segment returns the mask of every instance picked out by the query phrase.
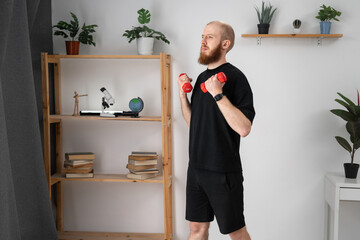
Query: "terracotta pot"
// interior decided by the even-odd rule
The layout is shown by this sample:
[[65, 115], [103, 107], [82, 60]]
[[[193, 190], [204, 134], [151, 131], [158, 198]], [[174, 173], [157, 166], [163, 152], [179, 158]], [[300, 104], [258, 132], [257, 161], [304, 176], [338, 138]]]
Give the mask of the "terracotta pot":
[[66, 49], [67, 55], [79, 55], [79, 48], [80, 42], [78, 41], [66, 41]]

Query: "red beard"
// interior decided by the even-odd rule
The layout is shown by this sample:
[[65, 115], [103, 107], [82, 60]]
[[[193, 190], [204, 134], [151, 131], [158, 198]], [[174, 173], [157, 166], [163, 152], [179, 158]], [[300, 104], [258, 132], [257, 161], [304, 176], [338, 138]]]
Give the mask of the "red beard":
[[200, 55], [198, 59], [198, 62], [203, 65], [207, 65], [219, 61], [221, 57], [221, 43], [219, 43], [216, 47], [216, 48], [212, 50], [209, 54], [210, 55], [205, 55], [205, 53], [203, 53], [200, 49]]

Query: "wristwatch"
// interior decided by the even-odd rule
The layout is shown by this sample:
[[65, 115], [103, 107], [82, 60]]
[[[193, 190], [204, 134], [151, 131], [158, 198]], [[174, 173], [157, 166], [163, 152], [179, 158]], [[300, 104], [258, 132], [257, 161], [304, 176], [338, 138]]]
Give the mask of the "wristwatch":
[[218, 101], [222, 99], [224, 95], [222, 94], [224, 93], [221, 93], [214, 96], [214, 98], [215, 101]]

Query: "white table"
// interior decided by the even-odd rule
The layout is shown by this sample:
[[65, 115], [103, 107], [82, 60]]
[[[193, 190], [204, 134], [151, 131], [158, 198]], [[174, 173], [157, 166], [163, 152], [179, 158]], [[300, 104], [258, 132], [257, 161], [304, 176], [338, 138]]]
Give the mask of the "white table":
[[[360, 179], [346, 179], [343, 172], [341, 175], [340, 173], [330, 173], [325, 175], [325, 230], [324, 239], [327, 240], [329, 239], [329, 235], [333, 236], [333, 240], [339, 240], [339, 209], [340, 201], [360, 201]], [[334, 217], [334, 221], [333, 226], [329, 228], [330, 213], [332, 213]], [[333, 233], [331, 235], [329, 233]]]

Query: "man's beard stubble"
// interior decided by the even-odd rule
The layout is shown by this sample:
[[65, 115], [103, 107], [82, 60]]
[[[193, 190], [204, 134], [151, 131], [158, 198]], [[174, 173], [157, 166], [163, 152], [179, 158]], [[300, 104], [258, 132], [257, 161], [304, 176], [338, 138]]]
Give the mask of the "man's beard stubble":
[[206, 55], [200, 50], [200, 55], [198, 59], [198, 62], [203, 65], [207, 65], [218, 61], [221, 57], [221, 44], [219, 43], [216, 47], [216, 48], [212, 50], [209, 54], [210, 55]]

